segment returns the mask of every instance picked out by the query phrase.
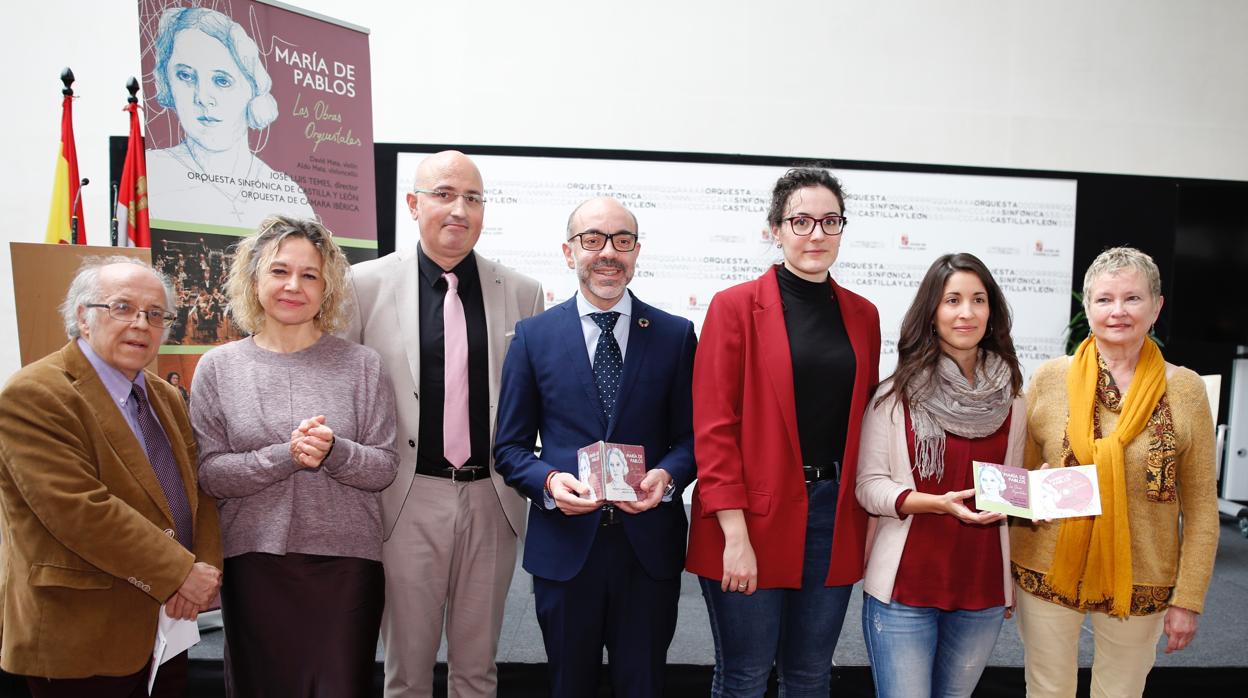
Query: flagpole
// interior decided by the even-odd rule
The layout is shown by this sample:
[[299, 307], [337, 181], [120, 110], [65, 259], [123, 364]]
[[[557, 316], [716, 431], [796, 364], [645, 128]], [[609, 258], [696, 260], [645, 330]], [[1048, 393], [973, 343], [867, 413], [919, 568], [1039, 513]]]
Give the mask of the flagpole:
[[118, 235], [119, 225], [116, 202], [118, 197], [119, 187], [119, 183], [115, 181], [111, 183], [112, 189], [112, 200], [114, 204], [112, 207], [112, 213], [110, 223], [110, 244], [115, 247], [118, 246], [119, 239]]
[[89, 179], [84, 177], [77, 183], [76, 191], [71, 210], [71, 244], [75, 245], [79, 244], [78, 239], [79, 218], [77, 214], [77, 210], [82, 188], [89, 184]]
[[[77, 206], [78, 198], [81, 192], [81, 186], [86, 184], [87, 180], [83, 179], [81, 183], [77, 182], [73, 182], [76, 192], [70, 209], [71, 237], [70, 243], [75, 245], [78, 244], [78, 227]], [[74, 93], [71, 85], [75, 82], [75, 77], [71, 68], [65, 67], [62, 72], [60, 78], [64, 86], [62, 92], [65, 97], [72, 97]]]
[[[113, 182], [112, 202], [111, 233], [112, 245], [117, 246], [121, 241], [119, 226], [120, 189], [121, 181]], [[138, 103], [137, 93], [140, 89], [140, 85], [137, 79], [131, 76], [126, 83], [126, 88], [129, 93], [127, 100], [128, 104], [133, 105]], [[127, 241], [129, 238], [129, 217], [128, 219]], [[124, 111], [130, 111], [130, 107]], [[128, 160], [129, 152], [126, 154]]]

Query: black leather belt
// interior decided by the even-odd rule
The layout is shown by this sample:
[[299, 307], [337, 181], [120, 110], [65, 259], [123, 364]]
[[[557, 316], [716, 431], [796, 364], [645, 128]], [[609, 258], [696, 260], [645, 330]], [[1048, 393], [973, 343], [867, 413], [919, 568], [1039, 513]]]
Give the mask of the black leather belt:
[[830, 464], [819, 466], [804, 466], [803, 470], [805, 482], [809, 483], [827, 480], [839, 481], [841, 464], [835, 461]]
[[478, 466], [465, 466], [460, 468], [449, 467], [438, 469], [416, 469], [417, 474], [448, 479], [457, 482], [471, 482], [490, 478], [489, 468]]
[[622, 523], [624, 514], [615, 505], [607, 503], [601, 507], [600, 526], [608, 526]]

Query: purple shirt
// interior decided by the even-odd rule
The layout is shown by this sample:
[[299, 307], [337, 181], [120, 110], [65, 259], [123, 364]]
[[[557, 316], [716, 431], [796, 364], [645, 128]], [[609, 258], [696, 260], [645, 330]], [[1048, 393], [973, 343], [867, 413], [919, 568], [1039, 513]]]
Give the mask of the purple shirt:
[[[136, 385], [147, 396], [144, 371], [140, 371], [133, 382], [118, 369], [109, 364], [97, 354], [86, 340], [79, 337], [76, 342], [99, 376], [107, 391], [117, 405], [131, 430], [146, 453], [146, 444], [137, 420], [137, 412], [131, 404], [131, 389]], [[148, 409], [159, 426], [160, 422], [152, 407], [150, 399], [148, 399]]]

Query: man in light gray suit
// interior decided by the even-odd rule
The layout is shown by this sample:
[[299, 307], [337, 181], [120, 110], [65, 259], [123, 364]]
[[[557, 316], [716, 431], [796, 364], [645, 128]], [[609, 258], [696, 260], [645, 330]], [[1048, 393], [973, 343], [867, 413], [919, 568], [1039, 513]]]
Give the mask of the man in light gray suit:
[[493, 430], [502, 363], [515, 323], [544, 309], [541, 284], [472, 252], [482, 230], [485, 204], [481, 174], [465, 154], [445, 150], [421, 161], [407, 203], [420, 229], [420, 245], [354, 266], [351, 278], [357, 305], [344, 336], [378, 350], [389, 372], [397, 397], [401, 462], [395, 482], [382, 493], [386, 603], [381, 632], [385, 648], [385, 695], [431, 696], [434, 667], [444, 625], [448, 642], [449, 696], [462, 698], [497, 695], [496, 653], [506, 595], [513, 573], [518, 537], [524, 533], [525, 501], [493, 471]]

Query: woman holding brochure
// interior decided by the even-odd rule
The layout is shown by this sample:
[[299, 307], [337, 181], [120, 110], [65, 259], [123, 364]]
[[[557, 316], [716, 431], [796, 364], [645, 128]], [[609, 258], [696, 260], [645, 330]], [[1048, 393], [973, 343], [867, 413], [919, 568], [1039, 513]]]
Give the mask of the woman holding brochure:
[[1215, 482], [1213, 426], [1203, 382], [1193, 371], [1165, 363], [1158, 345], [1147, 336], [1163, 305], [1158, 267], [1149, 256], [1133, 248], [1119, 247], [1103, 251], [1086, 270], [1083, 301], [1091, 333], [1072, 357], [1053, 359], [1037, 369], [1027, 392], [1028, 438], [1025, 467], [1095, 465], [1103, 514], [1043, 522], [1014, 521], [1011, 526], [1013, 576], [1018, 585], [1018, 623], [1025, 650], [1025, 671], [1028, 696], [1074, 696], [1078, 666], [1077, 641], [1084, 617], [1090, 615], [1095, 644], [1091, 696], [1140, 696], [1155, 658], [1157, 641], [1163, 631], [1167, 634], [1166, 653], [1182, 649], [1192, 641], [1211, 574], [1219, 532]]
[[1011, 314], [1000, 289], [984, 264], [972, 254], [960, 253], [940, 256], [927, 271], [900, 328], [897, 369], [881, 386], [864, 419], [856, 494], [863, 507], [878, 518], [864, 580], [863, 630], [878, 697], [971, 696], [1013, 603], [1008, 567], [1009, 545], [1005, 514], [974, 511], [974, 461], [1021, 466], [1025, 425], [1022, 376], [1011, 336]]
[[394, 479], [398, 462], [394, 394], [377, 352], [329, 334], [344, 322], [348, 262], [326, 229], [316, 221], [272, 216], [238, 245], [229, 281], [230, 311], [236, 323], [253, 336], [209, 350], [197, 366], [190, 415], [199, 446], [199, 478], [204, 490], [219, 500], [225, 560], [221, 595], [227, 645], [227, 684], [237, 696], [354, 696], [370, 694], [384, 595], [379, 491]]

